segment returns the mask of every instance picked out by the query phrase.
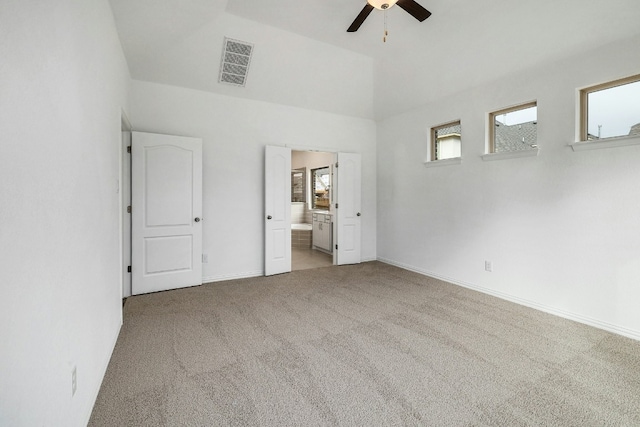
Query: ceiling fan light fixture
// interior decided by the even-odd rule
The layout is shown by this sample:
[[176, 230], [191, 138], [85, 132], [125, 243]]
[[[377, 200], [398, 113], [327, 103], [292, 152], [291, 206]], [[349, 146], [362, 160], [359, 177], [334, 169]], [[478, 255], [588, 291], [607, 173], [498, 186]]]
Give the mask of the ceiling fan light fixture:
[[394, 5], [395, 5], [398, 0], [367, 0], [368, 4], [379, 10], [385, 10], [390, 8]]
[[414, 0], [367, 0], [367, 2], [352, 24], [348, 27], [347, 32], [356, 32], [362, 24], [374, 9], [382, 10], [384, 12], [396, 4], [416, 19], [421, 22], [428, 18], [432, 13], [423, 7]]

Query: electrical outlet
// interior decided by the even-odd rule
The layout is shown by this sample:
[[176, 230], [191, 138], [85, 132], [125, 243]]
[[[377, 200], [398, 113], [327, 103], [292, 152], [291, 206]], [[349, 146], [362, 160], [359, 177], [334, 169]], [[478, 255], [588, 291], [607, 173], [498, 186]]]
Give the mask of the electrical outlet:
[[74, 396], [77, 389], [77, 370], [76, 366], [74, 366], [71, 374], [72, 390], [72, 396]]
[[204, 254], [203, 252], [202, 257], [202, 263], [208, 263], [208, 254]]
[[490, 261], [485, 261], [485, 271], [490, 272], [492, 272], [492, 262]]

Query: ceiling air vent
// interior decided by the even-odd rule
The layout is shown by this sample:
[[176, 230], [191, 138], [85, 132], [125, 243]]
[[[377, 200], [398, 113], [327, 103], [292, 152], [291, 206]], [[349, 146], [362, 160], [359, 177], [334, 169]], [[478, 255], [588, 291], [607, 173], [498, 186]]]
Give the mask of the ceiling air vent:
[[239, 86], [245, 86], [247, 74], [253, 48], [252, 44], [241, 41], [228, 38], [225, 37], [219, 76], [219, 82]]

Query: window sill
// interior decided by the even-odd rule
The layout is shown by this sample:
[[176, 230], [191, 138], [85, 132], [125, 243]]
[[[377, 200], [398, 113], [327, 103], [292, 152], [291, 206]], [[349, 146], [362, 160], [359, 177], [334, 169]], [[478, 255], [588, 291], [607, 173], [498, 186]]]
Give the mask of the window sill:
[[461, 157], [457, 157], [455, 158], [444, 159], [442, 160], [428, 161], [424, 163], [425, 167], [435, 167], [442, 166], [457, 165], [461, 164]]
[[535, 148], [531, 149], [523, 150], [497, 153], [491, 153], [485, 154], [481, 156], [484, 161], [488, 161], [508, 159], [526, 157], [532, 157], [537, 156], [539, 152], [539, 148]]
[[633, 145], [640, 145], [640, 137], [635, 135], [633, 136], [625, 136], [613, 138], [608, 138], [596, 141], [582, 141], [571, 144], [569, 144], [573, 151], [580, 151], [598, 149], [606, 148], [610, 148]]

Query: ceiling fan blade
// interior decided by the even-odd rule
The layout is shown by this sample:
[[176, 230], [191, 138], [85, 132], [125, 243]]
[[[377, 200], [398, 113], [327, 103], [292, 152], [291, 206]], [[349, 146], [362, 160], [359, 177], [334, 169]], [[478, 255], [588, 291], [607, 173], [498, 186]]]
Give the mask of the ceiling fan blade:
[[374, 7], [367, 3], [356, 18], [351, 25], [347, 30], [347, 32], [353, 32], [357, 31], [364, 21], [368, 16], [374, 8]]
[[396, 4], [410, 14], [415, 18], [421, 22], [427, 19], [431, 14], [431, 13], [415, 1], [413, 0], [398, 0]]

